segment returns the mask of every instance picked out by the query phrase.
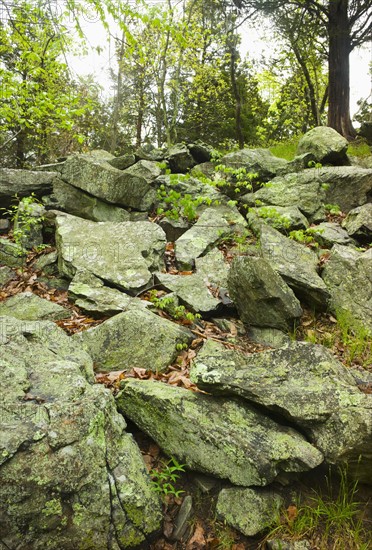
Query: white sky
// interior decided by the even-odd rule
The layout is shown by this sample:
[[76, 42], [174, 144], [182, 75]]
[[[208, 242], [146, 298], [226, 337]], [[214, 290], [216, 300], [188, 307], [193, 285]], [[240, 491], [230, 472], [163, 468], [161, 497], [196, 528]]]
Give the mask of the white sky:
[[[80, 57], [69, 57], [69, 65], [73, 72], [79, 75], [95, 74], [96, 80], [106, 89], [104, 93], [109, 94], [110, 80], [108, 74], [108, 68], [116, 68], [115, 55], [112, 40], [111, 46], [105, 31], [93, 13], [90, 21], [84, 21], [82, 27], [92, 48], [88, 56]], [[351, 53], [350, 60], [350, 75], [351, 111], [352, 117], [358, 109], [357, 102], [361, 98], [366, 99], [372, 92], [372, 77], [369, 73], [369, 65], [372, 61], [372, 42]], [[269, 43], [262, 38], [264, 29], [260, 32], [246, 25], [241, 27], [242, 37], [241, 53], [243, 58], [247, 53], [250, 59], [259, 59], [262, 54], [269, 57], [271, 49]], [[97, 46], [103, 47], [103, 51], [99, 56], [95, 50]]]

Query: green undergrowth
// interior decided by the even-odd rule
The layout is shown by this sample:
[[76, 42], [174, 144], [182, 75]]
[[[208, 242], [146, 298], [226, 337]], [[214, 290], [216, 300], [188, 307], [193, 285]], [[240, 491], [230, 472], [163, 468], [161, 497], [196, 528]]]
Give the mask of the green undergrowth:
[[279, 142], [270, 146], [269, 149], [274, 156], [290, 161], [296, 156], [297, 149], [300, 137], [287, 141]]
[[348, 155], [356, 157], [363, 158], [371, 156], [372, 152], [371, 153], [371, 148], [364, 139], [359, 138], [352, 142], [350, 143], [348, 149]]
[[171, 495], [178, 498], [184, 491], [176, 487], [177, 482], [185, 471], [184, 464], [180, 464], [173, 456], [168, 462], [162, 462], [160, 467], [150, 470], [149, 474], [151, 478], [151, 484], [152, 490], [158, 493], [163, 498]]

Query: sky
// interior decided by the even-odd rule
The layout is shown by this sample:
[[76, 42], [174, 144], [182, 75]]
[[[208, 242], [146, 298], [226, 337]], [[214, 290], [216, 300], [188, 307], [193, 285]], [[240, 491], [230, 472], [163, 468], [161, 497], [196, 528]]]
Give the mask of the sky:
[[[113, 41], [109, 42], [106, 32], [95, 13], [89, 19], [85, 18], [82, 26], [91, 47], [89, 55], [82, 57], [68, 57], [70, 69], [76, 74], [81, 75], [94, 74], [99, 84], [104, 87], [104, 95], [110, 95], [110, 80], [108, 74], [108, 68], [116, 69], [115, 55]], [[372, 98], [372, 77], [369, 73], [369, 65], [372, 61], [372, 43], [368, 43], [361, 48], [353, 51], [350, 56], [350, 89], [351, 99], [350, 104], [352, 117], [358, 110], [357, 101], [368, 97]], [[265, 29], [255, 29], [246, 24], [241, 29], [242, 38], [241, 53], [242, 57], [248, 55], [251, 60], [258, 59], [263, 55], [270, 57], [271, 50], [270, 45], [263, 36]], [[99, 56], [95, 50], [98, 45], [104, 49]]]

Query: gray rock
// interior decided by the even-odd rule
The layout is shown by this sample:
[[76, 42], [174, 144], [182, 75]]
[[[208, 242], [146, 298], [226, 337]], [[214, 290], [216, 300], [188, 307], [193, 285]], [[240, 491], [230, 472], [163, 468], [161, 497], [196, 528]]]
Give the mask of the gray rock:
[[334, 312], [347, 312], [350, 318], [372, 332], [372, 248], [363, 253], [352, 248], [339, 245], [335, 245], [331, 250], [331, 256], [326, 263], [322, 275], [323, 279], [327, 286], [331, 296], [330, 301], [330, 306]]
[[167, 242], [172, 242], [176, 241], [179, 237], [189, 229], [190, 223], [185, 220], [181, 218], [177, 220], [165, 218], [163, 218], [158, 222], [160, 226], [164, 231], [166, 235]]
[[368, 203], [350, 211], [345, 219], [341, 225], [346, 229], [347, 233], [353, 237], [357, 238], [361, 240], [372, 241], [372, 203]]
[[210, 161], [212, 156], [212, 148], [201, 142], [197, 141], [194, 143], [189, 143], [188, 148], [195, 161], [198, 163], [205, 163]]
[[10, 268], [6, 266], [2, 266], [1, 268], [0, 266], [0, 287], [4, 287], [8, 285], [8, 284], [16, 275], [15, 271]]
[[168, 161], [170, 168], [173, 173], [184, 173], [193, 167], [196, 163], [188, 148], [185, 144], [178, 143], [168, 149], [166, 157]]
[[301, 154], [310, 153], [314, 155], [316, 161], [321, 163], [340, 164], [345, 164], [347, 159], [346, 155], [348, 146], [348, 141], [335, 130], [329, 127], [320, 126], [314, 128], [305, 134], [300, 140], [298, 145], [297, 154]]
[[129, 306], [136, 305], [139, 307], [146, 307], [147, 302], [141, 300], [130, 296], [118, 290], [105, 286], [102, 280], [91, 273], [84, 270], [77, 271], [69, 286], [68, 290], [69, 294], [77, 306], [87, 312], [96, 314], [111, 315], [127, 310]]
[[46, 320], [55, 321], [68, 318], [71, 316], [71, 311], [54, 302], [42, 298], [30, 292], [23, 292], [15, 295], [0, 303], [0, 316], [12, 316], [18, 319], [33, 321], [40, 320]]
[[47, 272], [51, 271], [54, 272], [57, 264], [58, 256], [57, 252], [55, 249], [54, 251], [40, 255], [33, 264], [33, 269]]
[[330, 167], [321, 169], [319, 175], [322, 185], [325, 190], [325, 204], [337, 204], [343, 212], [347, 213], [351, 210], [368, 202], [372, 192], [372, 169], [352, 167], [353, 166], [345, 166], [343, 167]]
[[266, 541], [266, 545], [269, 550], [311, 550], [312, 548], [310, 542], [306, 540], [294, 541], [288, 541], [280, 539], [271, 539]]
[[0, 237], [0, 265], [1, 265], [13, 268], [21, 267], [25, 264], [27, 253], [25, 249], [13, 242], [6, 238]]
[[309, 227], [309, 223], [307, 219], [296, 206], [285, 207], [277, 206], [264, 206], [260, 207], [252, 208], [246, 217], [250, 224], [252, 216], [257, 216], [265, 221], [266, 223], [279, 230], [284, 230], [289, 231], [299, 229], [305, 229]]
[[73, 550], [84, 547], [96, 550], [111, 548], [132, 548], [144, 542], [146, 538], [160, 527], [161, 513], [159, 499], [153, 491], [139, 450], [131, 436], [125, 432], [125, 422], [117, 412], [112, 395], [101, 385], [92, 383], [94, 379], [91, 360], [55, 323], [19, 321], [10, 317], [1, 317], [0, 368], [1, 387], [7, 387], [0, 403], [0, 420], [2, 437], [0, 444], [1, 468], [0, 532], [3, 545], [8, 548], [44, 548]]
[[157, 162], [146, 160], [141, 160], [126, 169], [126, 174], [131, 174], [138, 177], [143, 178], [149, 183], [152, 183], [155, 179], [161, 175], [161, 170], [159, 167]]
[[53, 180], [58, 176], [55, 172], [35, 171], [14, 169], [4, 168], [0, 168], [0, 201], [3, 208], [8, 208], [14, 196], [23, 197], [31, 195], [32, 192], [39, 197], [52, 191]]
[[253, 341], [272, 348], [278, 348], [282, 347], [287, 344], [289, 344], [291, 340], [289, 336], [280, 330], [273, 328], [264, 328], [260, 327], [250, 326], [247, 331], [247, 335], [249, 339]]
[[166, 454], [176, 457], [190, 469], [198, 471], [224, 479], [229, 479], [232, 483], [243, 486], [257, 485], [262, 486], [269, 484], [282, 472], [296, 472], [310, 469], [320, 464], [323, 458], [320, 452], [310, 445], [301, 435], [291, 428], [283, 427], [242, 401], [234, 399], [216, 398], [154, 381], [149, 382], [135, 379], [123, 382], [123, 390], [117, 395], [117, 406], [122, 413], [129, 418], [143, 431], [156, 441]]
[[338, 244], [343, 245], [353, 244], [354, 242], [348, 234], [339, 224], [332, 222], [322, 222], [321, 224], [315, 225], [311, 227], [311, 234], [320, 245], [331, 248], [334, 244]]
[[330, 463], [349, 464], [350, 473], [355, 474], [363, 481], [372, 483], [372, 414], [372, 395], [362, 393], [350, 371], [334, 357], [332, 353], [324, 347], [302, 342], [295, 342], [283, 348], [249, 355], [233, 350], [229, 350], [219, 343], [207, 341], [194, 360], [190, 375], [191, 379], [198, 387], [214, 394], [236, 395], [268, 409], [279, 418], [286, 419], [298, 426], [312, 444], [318, 448]]
[[61, 273], [72, 279], [77, 269], [85, 269], [105, 281], [125, 290], [136, 293], [147, 286], [152, 278], [152, 271], [159, 270], [162, 266], [163, 255], [165, 250], [165, 235], [162, 229], [158, 226], [149, 222], [124, 222], [115, 224], [110, 222], [93, 222], [85, 220], [66, 214], [58, 213], [56, 217], [56, 240], [59, 259], [58, 264]]
[[3, 234], [7, 234], [9, 231], [10, 227], [10, 223], [9, 219], [0, 219], [0, 235]]
[[155, 372], [160, 372], [166, 369], [178, 356], [177, 344], [190, 344], [194, 336], [188, 330], [141, 307], [134, 304], [126, 311], [114, 316], [95, 327], [73, 335], [73, 339], [81, 344], [94, 360], [97, 370], [104, 372], [123, 370], [129, 370], [134, 367], [141, 368]]
[[217, 516], [229, 525], [246, 536], [252, 537], [260, 533], [272, 525], [280, 514], [280, 510], [284, 503], [283, 499], [280, 495], [269, 489], [260, 489], [238, 488], [233, 487], [223, 489], [219, 492], [216, 508]]
[[[178, 174], [172, 174], [170, 175], [160, 175], [155, 181], [153, 185], [157, 187], [161, 191], [165, 192], [165, 196], [168, 196], [173, 191], [180, 194], [182, 198], [187, 195], [194, 201], [200, 200], [201, 197], [213, 205], [216, 201], [226, 203], [229, 199], [220, 193], [215, 187], [188, 175]], [[170, 207], [158, 197], [156, 204], [165, 208]], [[202, 204], [197, 210], [205, 208]]]
[[175, 519], [175, 523], [174, 528], [172, 534], [172, 540], [182, 540], [189, 526], [189, 522], [191, 515], [193, 511], [193, 504], [191, 495], [186, 495], [181, 505], [177, 515]]
[[220, 161], [223, 164], [229, 167], [236, 168], [245, 168], [248, 172], [257, 174], [257, 179], [260, 181], [267, 181], [274, 177], [280, 170], [284, 169], [287, 164], [286, 160], [274, 156], [269, 149], [243, 149], [228, 154], [222, 157]]
[[53, 185], [53, 194], [59, 208], [73, 215], [93, 221], [105, 221], [118, 222], [129, 221], [131, 214], [124, 209], [105, 202], [65, 182], [58, 178], [56, 178]]
[[292, 291], [266, 260], [256, 257], [242, 256], [234, 259], [229, 273], [228, 284], [229, 293], [236, 306], [240, 317], [244, 323], [257, 326], [277, 328], [283, 330], [293, 329], [294, 322], [302, 316], [302, 310], [300, 304]]
[[176, 240], [175, 247], [176, 259], [181, 268], [188, 269], [193, 267], [195, 259], [203, 255], [211, 249], [218, 241], [234, 232], [247, 226], [246, 220], [240, 214], [235, 207], [221, 206], [212, 206], [204, 210], [195, 224], [180, 237]]
[[133, 175], [125, 170], [119, 170], [111, 166], [105, 159], [92, 157], [91, 155], [72, 155], [66, 161], [62, 173], [62, 179], [68, 183], [94, 196], [107, 202], [144, 211], [148, 210], [154, 201], [155, 197], [155, 190], [151, 188], [150, 184], [144, 177]]
[[129, 154], [122, 155], [118, 157], [116, 157], [108, 161], [109, 164], [115, 168], [119, 169], [120, 170], [124, 170], [135, 164], [136, 160], [134, 154], [128, 153]]
[[317, 272], [318, 259], [315, 253], [305, 246], [290, 239], [284, 236], [273, 228], [265, 224], [261, 224], [260, 231], [260, 249], [263, 257], [270, 265], [284, 280], [292, 289], [298, 298], [320, 309], [326, 309], [329, 297], [329, 292], [324, 282]]
[[14, 233], [19, 235], [19, 242], [25, 249], [30, 250], [34, 247], [40, 246], [43, 242], [43, 236], [42, 232], [43, 226], [43, 219], [45, 212], [45, 208], [39, 202], [30, 201], [24, 198], [19, 202], [14, 221]]

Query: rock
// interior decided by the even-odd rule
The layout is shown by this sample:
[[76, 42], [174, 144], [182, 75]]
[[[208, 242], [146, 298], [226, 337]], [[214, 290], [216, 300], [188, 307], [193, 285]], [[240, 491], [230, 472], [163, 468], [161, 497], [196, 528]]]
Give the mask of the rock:
[[160, 226], [164, 231], [166, 235], [167, 242], [172, 242], [176, 241], [179, 237], [189, 229], [190, 223], [185, 220], [181, 218], [177, 220], [165, 218], [163, 218], [158, 222]]
[[195, 259], [201, 256], [211, 249], [221, 238], [231, 235], [235, 231], [240, 230], [247, 225], [245, 220], [240, 214], [235, 207], [221, 206], [212, 206], [204, 210], [195, 224], [178, 239], [175, 244], [175, 252], [177, 262], [182, 269], [191, 269], [194, 265]]
[[161, 175], [161, 170], [159, 167], [157, 162], [146, 160], [141, 160], [134, 164], [127, 169], [126, 170], [126, 174], [131, 174], [138, 177], [145, 179], [148, 183], [152, 183], [155, 179]]
[[54, 179], [58, 176], [55, 172], [35, 171], [14, 169], [4, 168], [0, 168], [0, 200], [2, 207], [7, 208], [9, 207], [16, 194], [18, 198], [31, 195], [32, 192], [38, 197], [51, 192]]
[[223, 345], [212, 341], [207, 341], [193, 362], [190, 378], [198, 387], [216, 395], [235, 395], [269, 410], [283, 425], [283, 418], [299, 428], [313, 445], [322, 452], [328, 462], [340, 464], [348, 463], [350, 473], [356, 475], [365, 482], [372, 483], [372, 414], [372, 395], [363, 393], [359, 389], [356, 381], [348, 369], [334, 357], [332, 353], [324, 347], [302, 342], [294, 342], [284, 348], [247, 355], [238, 351], [226, 349]]
[[71, 311], [54, 302], [39, 297], [31, 292], [21, 292], [0, 303], [0, 316], [12, 316], [18, 319], [22, 319], [30, 321], [45, 320], [55, 321], [68, 318], [71, 316]]
[[17, 244], [13, 242], [8, 239], [0, 237], [0, 265], [9, 267], [13, 268], [22, 267], [25, 263], [27, 254], [26, 250]]
[[347, 213], [351, 210], [368, 202], [372, 194], [372, 169], [352, 167], [352, 166], [321, 168], [319, 177], [325, 190], [325, 204], [337, 204], [343, 212]]
[[112, 166], [120, 170], [124, 170], [135, 164], [136, 160], [135, 155], [130, 153], [128, 153], [111, 159], [107, 162]]
[[[172, 174], [168, 175], [162, 175], [157, 178], [153, 185], [157, 187], [158, 191], [163, 193], [163, 197], [168, 198], [173, 191], [180, 194], [182, 198], [189, 196], [191, 201], [195, 201], [195, 203], [202, 198], [209, 204], [221, 203], [226, 203], [229, 199], [222, 194], [214, 187], [197, 179], [198, 178], [187, 175], [179, 174]], [[164, 207], [164, 209], [169, 209], [169, 204], [165, 203], [163, 199], [158, 197], [156, 205]], [[198, 212], [205, 207], [202, 202], [201, 206], [195, 205]]]
[[85, 547], [94, 550], [113, 548], [131, 549], [144, 542], [148, 536], [160, 528], [161, 512], [158, 497], [152, 490], [142, 457], [131, 435], [125, 432], [125, 422], [117, 412], [112, 395], [101, 385], [93, 383], [92, 361], [55, 323], [19, 321], [10, 317], [2, 317], [1, 322], [1, 387], [7, 387], [0, 404], [1, 442], [1, 467], [0, 536], [4, 547], [24, 549], [48, 548], [72, 550]]
[[205, 163], [210, 161], [212, 157], [212, 148], [201, 142], [197, 141], [194, 143], [189, 143], [188, 148], [190, 152], [196, 163]]
[[16, 274], [15, 271], [10, 268], [6, 266], [2, 266], [1, 268], [0, 266], [0, 287], [4, 287], [7, 286], [10, 281], [15, 278]]
[[253, 326], [249, 326], [247, 330], [247, 335], [250, 340], [272, 348], [279, 348], [291, 342], [291, 340], [289, 336], [280, 330], [273, 328], [265, 328]]
[[95, 314], [114, 315], [123, 311], [127, 310], [129, 306], [135, 305], [146, 308], [147, 302], [130, 296], [118, 290], [105, 286], [102, 280], [91, 273], [84, 270], [77, 271], [69, 286], [68, 290], [69, 294], [77, 306], [87, 312]]
[[315, 253], [305, 246], [290, 239], [284, 236], [273, 228], [265, 224], [261, 224], [260, 229], [260, 250], [263, 257], [270, 265], [284, 280], [292, 289], [299, 299], [320, 309], [326, 309], [329, 297], [329, 292], [326, 285], [317, 272], [318, 259]]
[[182, 540], [186, 532], [189, 527], [189, 522], [191, 515], [193, 511], [193, 504], [191, 495], [186, 495], [180, 507], [177, 515], [175, 519], [175, 523], [171, 538], [178, 541]]
[[324, 281], [327, 286], [331, 296], [330, 301], [330, 306], [333, 312], [347, 312], [351, 320], [362, 325], [372, 332], [372, 248], [363, 253], [352, 248], [339, 245], [335, 245], [331, 250], [331, 254], [328, 260], [325, 264], [322, 276]]
[[94, 196], [107, 202], [143, 211], [149, 210], [155, 199], [155, 190], [151, 188], [150, 183], [143, 177], [134, 175], [126, 170], [119, 170], [113, 167], [104, 159], [91, 157], [90, 155], [79, 154], [69, 157], [66, 161], [62, 173], [62, 179], [68, 183]]
[[36, 270], [43, 271], [47, 273], [51, 272], [53, 275], [57, 268], [58, 255], [56, 249], [51, 252], [42, 254], [37, 258], [33, 264], [33, 268]]
[[130, 220], [130, 213], [124, 209], [105, 202], [65, 182], [58, 178], [56, 178], [53, 185], [53, 194], [57, 202], [57, 207], [65, 211], [70, 214], [93, 221], [102, 221], [121, 222]]
[[1, 219], [0, 217], [0, 235], [3, 234], [7, 234], [10, 228], [10, 221], [7, 219]]
[[204, 256], [196, 260], [197, 272], [191, 275], [174, 275], [162, 273], [155, 273], [156, 278], [163, 287], [170, 291], [175, 293], [184, 304], [190, 309], [195, 312], [203, 314], [212, 314], [222, 309], [222, 305], [227, 305], [223, 300], [223, 294], [227, 289], [227, 279], [229, 268], [228, 264], [224, 260], [223, 255], [219, 249], [214, 249]]
[[300, 140], [298, 145], [297, 154], [299, 155], [307, 153], [311, 153], [314, 157], [316, 162], [333, 164], [337, 165], [346, 163], [347, 159], [346, 155], [348, 146], [348, 141], [335, 130], [329, 127], [320, 126], [314, 128], [305, 134]]
[[331, 222], [323, 222], [319, 224], [311, 227], [311, 234], [318, 243], [322, 246], [331, 248], [334, 244], [338, 244], [343, 245], [353, 244], [354, 242], [345, 230], [337, 223]]
[[19, 242], [25, 249], [30, 250], [34, 247], [40, 246], [43, 242], [43, 236], [42, 232], [43, 226], [43, 219], [45, 212], [43, 205], [35, 201], [31, 201], [27, 198], [24, 198], [19, 202], [14, 221], [14, 229], [13, 227], [14, 234], [19, 236]]
[[167, 153], [166, 158], [169, 164], [170, 168], [173, 173], [184, 173], [193, 167], [196, 163], [187, 146], [181, 143], [178, 143], [173, 146], [169, 148]]
[[312, 550], [312, 547], [309, 541], [305, 540], [296, 541], [288, 541], [280, 539], [271, 539], [266, 541], [266, 545], [269, 550]]
[[284, 167], [278, 171], [277, 175], [280, 176], [287, 174], [298, 172], [305, 170], [312, 166], [315, 161], [315, 156], [311, 153], [306, 153], [299, 155], [297, 155], [290, 161]]
[[369, 121], [363, 121], [361, 124], [359, 131], [359, 135], [365, 138], [368, 144], [372, 146], [372, 122], [371, 120]]
[[80, 343], [85, 350], [91, 355], [99, 372], [106, 372], [124, 370], [129, 370], [134, 367], [156, 372], [164, 371], [176, 358], [179, 353], [176, 345], [190, 344], [193, 338], [193, 334], [183, 327], [156, 315], [142, 307], [133, 304], [127, 311], [114, 316], [95, 327], [71, 336], [75, 341]]
[[72, 279], [78, 269], [85, 269], [108, 283], [113, 284], [124, 290], [136, 293], [148, 285], [152, 277], [152, 272], [161, 269], [165, 247], [165, 235], [162, 229], [158, 226], [149, 222], [124, 222], [115, 224], [110, 222], [93, 222], [85, 220], [66, 214], [56, 213], [56, 241], [58, 253], [58, 264], [61, 273]]
[[233, 487], [223, 489], [219, 492], [216, 508], [217, 516], [226, 523], [246, 536], [252, 537], [262, 532], [275, 522], [280, 513], [280, 508], [284, 505], [284, 500], [280, 495], [269, 489], [254, 489]]
[[296, 206], [285, 207], [277, 206], [264, 206], [250, 209], [250, 210], [247, 216], [248, 224], [252, 220], [252, 216], [257, 216], [265, 221], [266, 223], [279, 230], [289, 231], [299, 229], [308, 229], [309, 224], [306, 218]]
[[143, 431], [156, 441], [165, 453], [176, 458], [188, 468], [224, 479], [229, 479], [232, 483], [243, 486], [255, 485], [260, 486], [269, 484], [282, 472], [296, 472], [310, 469], [321, 463], [323, 456], [293, 429], [279, 425], [250, 406], [236, 399], [216, 398], [154, 381], [128, 380], [123, 383], [123, 388], [117, 397], [117, 406], [122, 413], [129, 418]]
[[230, 153], [229, 153], [221, 158], [220, 163], [232, 168], [245, 168], [248, 172], [257, 174], [256, 179], [259, 181], [267, 181], [276, 176], [277, 172], [283, 169], [287, 164], [286, 160], [276, 157], [267, 149], [244, 149]]
[[363, 241], [371, 242], [372, 238], [372, 203], [368, 203], [350, 211], [345, 219], [342, 224], [342, 227], [344, 227], [349, 235]]
[[257, 326], [277, 328], [283, 330], [293, 329], [294, 323], [302, 316], [302, 310], [300, 304], [292, 291], [266, 260], [256, 257], [242, 256], [234, 259], [229, 273], [228, 284], [229, 293], [236, 306], [240, 317], [244, 323]]

